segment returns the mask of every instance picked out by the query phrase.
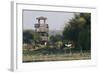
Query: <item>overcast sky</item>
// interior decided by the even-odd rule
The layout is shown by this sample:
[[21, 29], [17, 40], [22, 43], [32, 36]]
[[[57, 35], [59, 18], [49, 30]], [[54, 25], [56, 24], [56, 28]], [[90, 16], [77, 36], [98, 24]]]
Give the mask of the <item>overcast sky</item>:
[[34, 31], [35, 27], [34, 29], [34, 24], [38, 23], [37, 22], [36, 18], [42, 16], [47, 17], [47, 19], [46, 23], [49, 24], [49, 30], [63, 30], [63, 29], [65, 25], [65, 23], [66, 23], [70, 20], [68, 19], [72, 19], [74, 17], [74, 13], [70, 12], [57, 12], [43, 11], [36, 11], [28, 10], [24, 10], [23, 13], [23, 29], [33, 29]]

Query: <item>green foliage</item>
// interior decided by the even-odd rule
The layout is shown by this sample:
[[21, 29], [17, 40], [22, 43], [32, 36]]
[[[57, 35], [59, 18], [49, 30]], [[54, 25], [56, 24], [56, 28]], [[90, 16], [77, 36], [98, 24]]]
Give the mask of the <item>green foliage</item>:
[[84, 30], [79, 33], [79, 38], [78, 43], [82, 46], [83, 50], [90, 50], [91, 46], [90, 48], [91, 44], [91, 37], [90, 39], [91, 35], [90, 37], [90, 32], [87, 32], [87, 30]]
[[34, 30], [24, 30], [23, 33], [23, 43], [32, 44], [33, 41], [38, 41], [42, 38], [40, 38], [40, 34], [35, 32]]
[[54, 43], [57, 41], [56, 37], [52, 35], [51, 37], [50, 35], [50, 41]]
[[34, 41], [34, 36], [33, 31], [29, 30], [25, 30], [27, 31], [23, 31], [23, 43], [29, 43], [29, 45], [32, 41], [33, 39]]
[[90, 29], [91, 25], [91, 14], [89, 13], [78, 13], [80, 14], [75, 14], [74, 18], [71, 19], [67, 25], [66, 23], [66, 26], [63, 31], [63, 36], [65, 41], [66, 39], [66, 41], [70, 40], [74, 42], [74, 44], [79, 44], [77, 45], [75, 46], [78, 47], [80, 45], [83, 49], [87, 50], [90, 49], [91, 44], [90, 46], [91, 43], [90, 38], [91, 40], [90, 36], [91, 38], [91, 27]]
[[62, 36], [58, 34], [54, 36], [55, 35], [52, 35], [50, 37], [50, 41], [54, 43], [58, 41], [62, 41]]
[[66, 28], [66, 26], [63, 32], [63, 39], [66, 40], [70, 39], [69, 35], [70, 31], [70, 28]]

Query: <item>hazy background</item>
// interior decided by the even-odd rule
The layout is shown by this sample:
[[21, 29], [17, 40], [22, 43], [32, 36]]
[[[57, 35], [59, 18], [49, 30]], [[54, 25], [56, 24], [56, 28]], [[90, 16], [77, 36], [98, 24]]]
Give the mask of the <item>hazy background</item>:
[[69, 20], [70, 19], [73, 17], [74, 17], [74, 13], [72, 12], [58, 12], [44, 11], [37, 11], [27, 10], [23, 10], [23, 29], [25, 30], [26, 29], [30, 29], [34, 30], [35, 28], [34, 29], [34, 24], [38, 22], [37, 21], [36, 18], [42, 16], [47, 17], [47, 19], [46, 23], [49, 24], [49, 30], [63, 30], [63, 29], [65, 25], [65, 22], [66, 24]]

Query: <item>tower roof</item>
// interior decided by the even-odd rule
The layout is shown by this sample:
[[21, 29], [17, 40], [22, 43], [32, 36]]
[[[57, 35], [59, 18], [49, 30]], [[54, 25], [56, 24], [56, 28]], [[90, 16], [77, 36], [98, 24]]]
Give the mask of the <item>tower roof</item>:
[[41, 16], [39, 17], [38, 17], [35, 19], [42, 20], [46, 20], [48, 18]]

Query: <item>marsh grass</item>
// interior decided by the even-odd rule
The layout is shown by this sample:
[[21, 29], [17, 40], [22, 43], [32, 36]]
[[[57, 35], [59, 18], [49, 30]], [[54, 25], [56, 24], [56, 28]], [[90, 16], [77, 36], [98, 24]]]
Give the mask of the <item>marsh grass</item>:
[[48, 61], [63, 61], [76, 60], [86, 60], [91, 59], [91, 55], [90, 51], [83, 51], [82, 55], [81, 53], [80, 55], [80, 51], [74, 51], [76, 50], [73, 51], [72, 49], [72, 53], [71, 55], [68, 49], [67, 49], [65, 53], [65, 50], [55, 49], [47, 49], [43, 48], [45, 49], [40, 49], [32, 51], [23, 50], [23, 62], [35, 62]]

